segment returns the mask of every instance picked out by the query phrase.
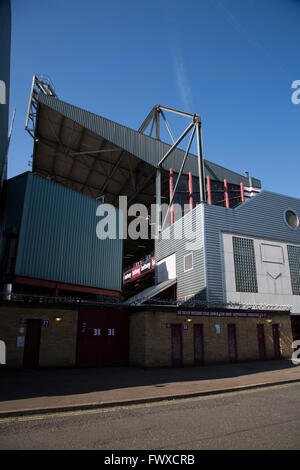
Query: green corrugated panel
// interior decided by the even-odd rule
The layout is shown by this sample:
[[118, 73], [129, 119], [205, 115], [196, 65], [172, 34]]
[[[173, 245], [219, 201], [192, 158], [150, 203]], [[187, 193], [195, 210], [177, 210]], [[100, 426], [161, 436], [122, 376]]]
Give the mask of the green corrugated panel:
[[2, 261], [4, 245], [4, 232], [11, 232], [15, 230], [19, 230], [21, 224], [21, 220], [23, 209], [23, 204], [25, 195], [27, 179], [27, 173], [25, 173], [6, 181], [5, 181], [3, 189], [3, 207], [4, 207], [0, 222], [0, 262]]
[[96, 215], [98, 202], [66, 187], [30, 173], [28, 179], [18, 250], [15, 274], [18, 275], [79, 285], [97, 287], [105, 289], [121, 290], [122, 274], [122, 240], [99, 240], [96, 235], [96, 226], [99, 219]]

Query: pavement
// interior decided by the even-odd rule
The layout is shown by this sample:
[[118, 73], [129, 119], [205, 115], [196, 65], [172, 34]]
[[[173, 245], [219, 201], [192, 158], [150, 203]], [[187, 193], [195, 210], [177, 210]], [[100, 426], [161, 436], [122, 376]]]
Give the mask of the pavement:
[[300, 382], [300, 366], [294, 366], [290, 360], [272, 360], [263, 362], [249, 362], [233, 364], [211, 365], [200, 367], [167, 368], [155, 369], [143, 369], [131, 367], [113, 368], [83, 368], [23, 370], [14, 370], [0, 369], [0, 418], [69, 411], [118, 406], [209, 395], [296, 382]]

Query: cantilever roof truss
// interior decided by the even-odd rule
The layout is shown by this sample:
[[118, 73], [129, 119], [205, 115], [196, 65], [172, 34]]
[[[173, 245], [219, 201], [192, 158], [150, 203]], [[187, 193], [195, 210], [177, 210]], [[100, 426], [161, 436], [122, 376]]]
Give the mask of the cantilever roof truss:
[[[105, 197], [105, 201], [117, 205], [119, 195], [128, 195], [128, 203], [135, 202], [142, 202], [147, 205], [152, 203], [155, 192], [155, 174], [158, 163], [170, 148], [168, 144], [160, 141], [119, 124], [64, 102], [55, 97], [40, 93], [37, 97], [38, 107], [35, 128], [35, 136], [32, 168], [34, 172], [57, 181], [93, 198]], [[226, 177], [229, 183], [238, 184], [242, 181], [246, 187], [248, 183], [248, 178], [205, 160], [204, 164], [205, 174], [210, 175], [212, 179], [222, 180]], [[168, 172], [170, 167], [178, 173], [185, 152], [177, 148], [162, 167], [165, 172], [165, 182], [162, 193], [167, 195], [168, 189]], [[194, 176], [198, 175], [197, 156], [190, 154], [187, 160], [184, 173], [191, 171]], [[253, 184], [260, 188], [260, 181], [252, 178]]]

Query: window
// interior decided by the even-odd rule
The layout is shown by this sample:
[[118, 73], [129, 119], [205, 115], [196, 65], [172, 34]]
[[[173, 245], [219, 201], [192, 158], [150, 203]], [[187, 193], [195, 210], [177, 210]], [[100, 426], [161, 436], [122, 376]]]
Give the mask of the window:
[[287, 247], [288, 251], [288, 255], [289, 263], [291, 278], [292, 289], [293, 295], [300, 295], [300, 247], [296, 246], [292, 246], [288, 245]]
[[189, 271], [193, 269], [193, 253], [191, 253], [184, 256], [184, 272]]
[[236, 291], [239, 292], [258, 292], [256, 268], [255, 259], [254, 244], [253, 240], [244, 238], [237, 237], [233, 237], [233, 243], [234, 263], [235, 269]]
[[262, 243], [260, 244], [261, 252], [261, 256], [262, 262], [265, 262], [279, 264], [283, 264], [284, 262], [284, 258], [283, 249], [281, 246], [268, 244], [269, 243]]
[[288, 225], [292, 228], [295, 229], [297, 228], [299, 224], [299, 220], [295, 212], [291, 210], [287, 210], [285, 213], [285, 220]]

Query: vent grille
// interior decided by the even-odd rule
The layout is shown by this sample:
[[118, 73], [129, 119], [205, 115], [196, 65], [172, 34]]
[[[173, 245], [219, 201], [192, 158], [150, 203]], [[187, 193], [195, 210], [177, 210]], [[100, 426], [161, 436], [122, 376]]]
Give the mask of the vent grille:
[[254, 244], [253, 240], [244, 238], [233, 237], [233, 245], [234, 261], [235, 269], [236, 291], [239, 292], [258, 292], [256, 266], [255, 259]]

